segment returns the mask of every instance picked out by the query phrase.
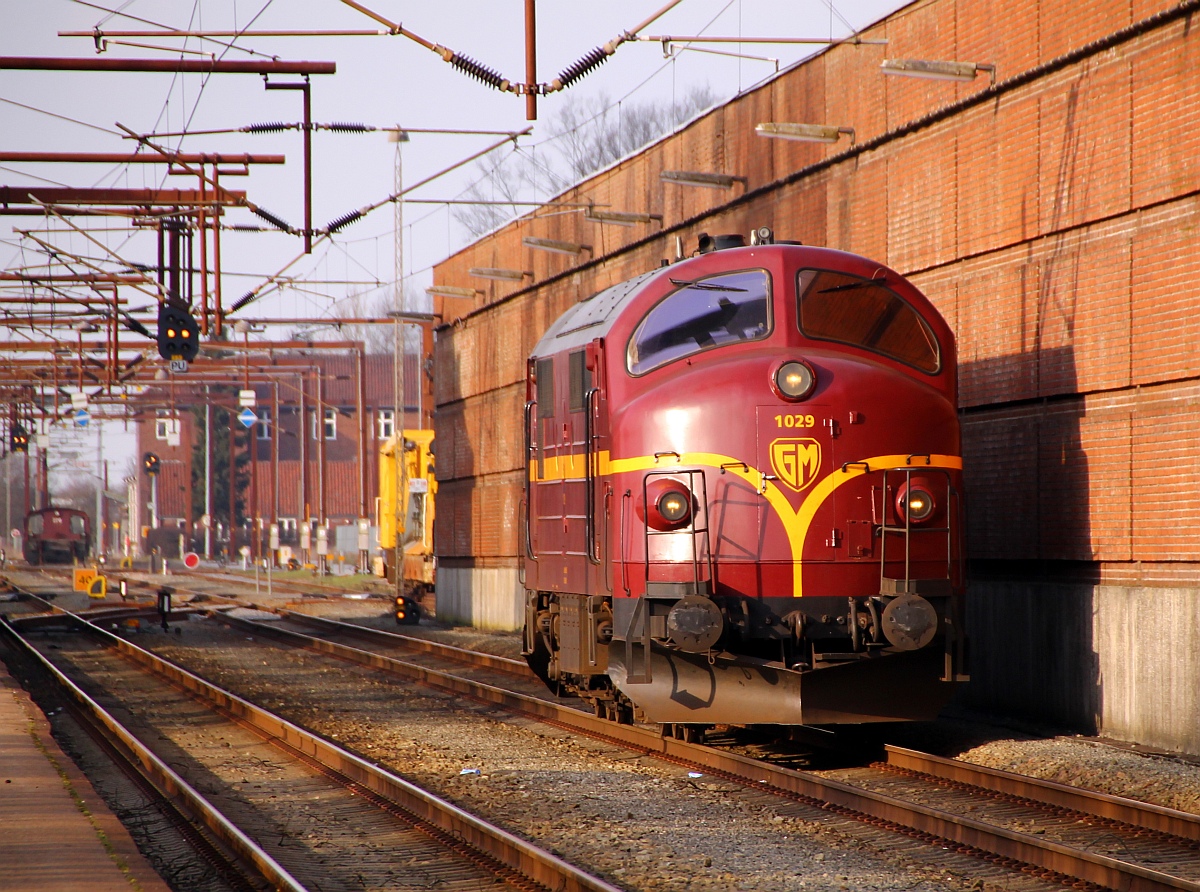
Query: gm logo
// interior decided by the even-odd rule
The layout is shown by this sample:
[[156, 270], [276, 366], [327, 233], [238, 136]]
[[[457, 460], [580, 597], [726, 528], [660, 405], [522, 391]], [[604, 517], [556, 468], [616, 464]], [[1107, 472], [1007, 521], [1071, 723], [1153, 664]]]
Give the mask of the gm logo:
[[813, 483], [817, 476], [821, 461], [820, 445], [818, 441], [808, 438], [779, 438], [770, 443], [770, 456], [772, 468], [779, 479], [796, 492], [800, 492]]

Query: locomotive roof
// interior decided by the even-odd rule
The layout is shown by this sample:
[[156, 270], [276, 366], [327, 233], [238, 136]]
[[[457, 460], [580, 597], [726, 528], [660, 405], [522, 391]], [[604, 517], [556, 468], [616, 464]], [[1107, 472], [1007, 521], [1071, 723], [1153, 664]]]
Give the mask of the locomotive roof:
[[657, 268], [621, 282], [575, 304], [556, 320], [535, 346], [532, 356], [541, 357], [580, 347], [599, 337], [605, 336], [622, 309], [643, 284], [661, 272], [663, 268]]

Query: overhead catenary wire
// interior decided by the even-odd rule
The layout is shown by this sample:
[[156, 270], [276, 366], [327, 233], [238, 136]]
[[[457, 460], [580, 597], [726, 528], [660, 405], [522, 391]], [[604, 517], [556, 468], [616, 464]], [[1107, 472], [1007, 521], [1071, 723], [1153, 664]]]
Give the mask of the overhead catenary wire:
[[[399, 200], [403, 195], [420, 187], [484, 155], [505, 144], [531, 132], [532, 128], [528, 127], [521, 131], [506, 134], [504, 139], [495, 142], [483, 149], [379, 201], [343, 215], [333, 221], [341, 228], [386, 204]], [[274, 275], [268, 278], [258, 286], [248, 291], [232, 304], [228, 312], [233, 314], [279, 287], [284, 273], [307, 255], [303, 252], [290, 261]], [[318, 237], [314, 245], [330, 238], [337, 230], [330, 231], [327, 226], [324, 231], [317, 233]]]

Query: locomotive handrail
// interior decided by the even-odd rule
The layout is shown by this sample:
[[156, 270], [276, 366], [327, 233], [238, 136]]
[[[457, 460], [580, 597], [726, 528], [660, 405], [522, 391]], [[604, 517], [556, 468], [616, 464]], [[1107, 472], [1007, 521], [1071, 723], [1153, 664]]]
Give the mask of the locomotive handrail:
[[625, 510], [627, 501], [632, 499], [632, 490], [627, 489], [622, 496], [619, 537], [619, 554], [622, 570], [622, 583], [624, 592], [627, 597], [631, 596], [631, 590], [628, 579], [628, 559], [626, 554], [625, 541], [626, 514]]
[[723, 474], [727, 473], [727, 469], [739, 467], [748, 473], [750, 469], [746, 462], [742, 461], [736, 461], [723, 463], [719, 466], [720, 473]]
[[[687, 491], [699, 502], [700, 510], [692, 515], [688, 528], [672, 530], [654, 530], [649, 523], [643, 525], [645, 577], [646, 590], [648, 594], [651, 586], [651, 568], [650, 537], [687, 535], [690, 540], [693, 583], [693, 594], [700, 594], [702, 590], [701, 555], [697, 543], [703, 536], [703, 563], [707, 570], [707, 583], [710, 594], [716, 590], [715, 569], [710, 541], [706, 474], [701, 468], [686, 468], [677, 470], [648, 470], [642, 479], [642, 497], [644, 505], [649, 506], [650, 502], [648, 488], [652, 477], [687, 477]], [[700, 526], [701, 511], [703, 513], [704, 525]]]
[[848, 469], [854, 467], [860, 467], [864, 473], [871, 473], [871, 469], [869, 463], [865, 461], [844, 462], [841, 467], [842, 473], [848, 473]]
[[661, 457], [670, 456], [674, 456], [677, 461], [681, 459], [681, 455], [677, 452], [673, 451], [667, 451], [663, 452], [655, 452], [653, 456], [656, 464]]
[[599, 388], [592, 387], [585, 395], [585, 429], [584, 434], [585, 450], [585, 537], [589, 562], [598, 566], [601, 562], [598, 553], [595, 517], [595, 495], [594, 491], [595, 481], [595, 435], [593, 414], [597, 407]]
[[911, 465], [914, 458], [924, 458], [927, 466], [931, 465], [932, 462], [930, 454], [909, 454], [906, 459], [906, 465]]
[[525, 529], [525, 549], [527, 559], [536, 561], [537, 559], [532, 547], [531, 517], [532, 513], [532, 482], [531, 478], [532, 462], [532, 436], [531, 411], [537, 404], [536, 400], [529, 400], [525, 402], [524, 413], [524, 426], [526, 461], [526, 469], [524, 485], [525, 495], [524, 525]]
[[879, 526], [881, 538], [880, 545], [880, 575], [881, 593], [886, 575], [887, 553], [887, 532], [902, 534], [904, 539], [904, 586], [907, 591], [912, 580], [911, 571], [911, 538], [913, 533], [945, 533], [947, 562], [946, 573], [947, 582], [953, 587], [955, 583], [953, 561], [953, 525], [950, 521], [952, 509], [951, 500], [957, 501], [957, 493], [948, 470], [937, 467], [933, 472], [945, 477], [947, 496], [947, 521], [945, 527], [922, 527], [914, 530], [906, 502], [903, 526], [892, 526], [886, 522], [888, 494], [887, 476], [889, 471], [904, 474], [906, 488], [911, 486], [913, 469], [904, 467], [882, 469], [884, 477], [882, 487], [882, 522]]

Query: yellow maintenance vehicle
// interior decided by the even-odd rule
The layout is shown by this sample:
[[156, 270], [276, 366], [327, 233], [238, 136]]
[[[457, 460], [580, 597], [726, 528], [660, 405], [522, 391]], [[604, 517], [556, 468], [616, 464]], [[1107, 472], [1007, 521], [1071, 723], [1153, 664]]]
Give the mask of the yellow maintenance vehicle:
[[436, 576], [436, 561], [433, 548], [434, 505], [436, 490], [433, 430], [405, 430], [388, 438], [380, 449], [379, 471], [380, 475], [378, 521], [380, 546], [383, 552], [381, 575], [396, 584], [396, 618], [398, 623], [409, 624], [419, 622], [421, 600], [434, 591]]

